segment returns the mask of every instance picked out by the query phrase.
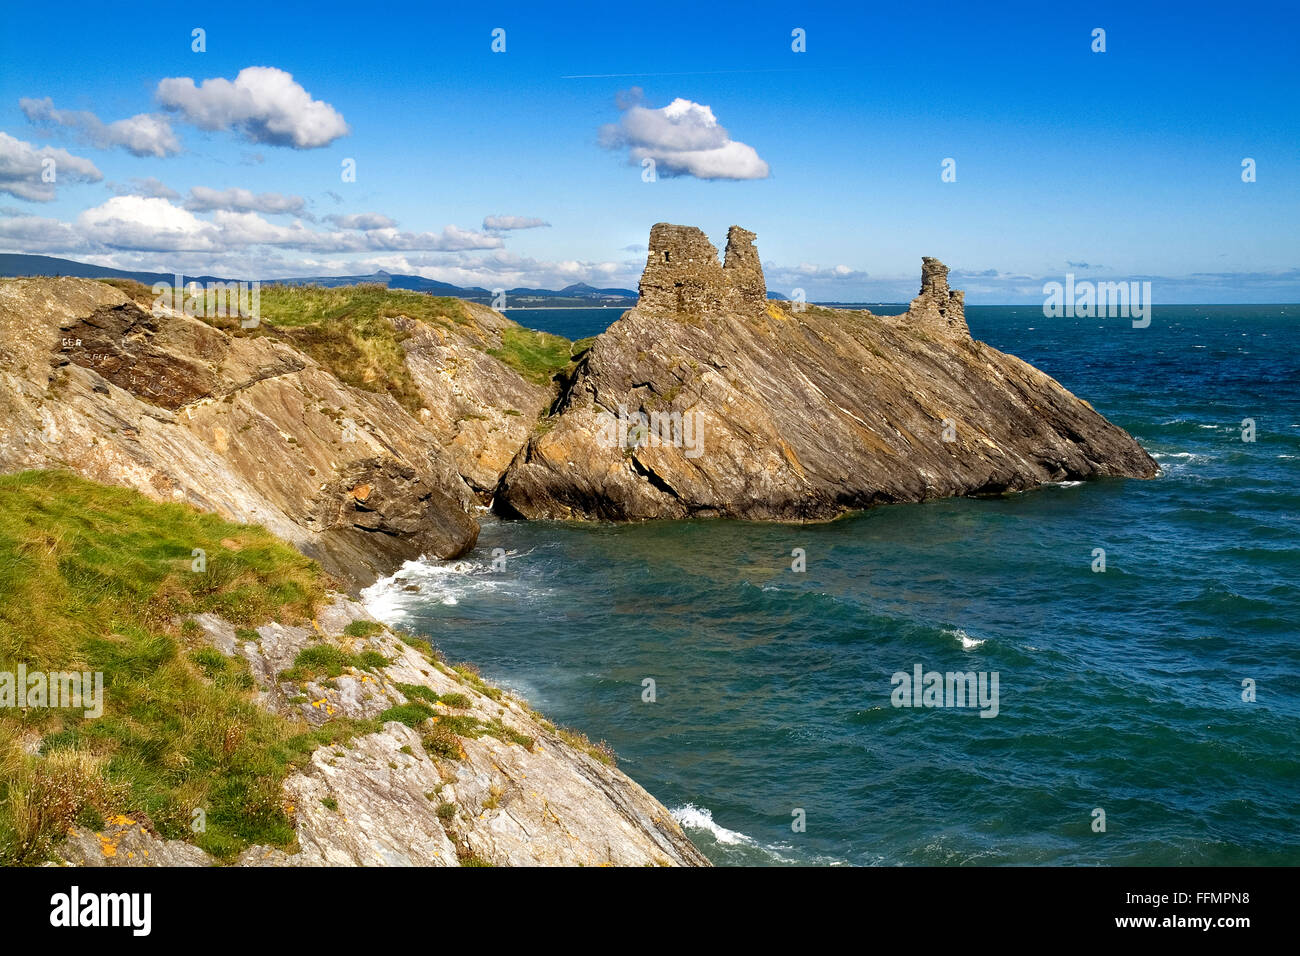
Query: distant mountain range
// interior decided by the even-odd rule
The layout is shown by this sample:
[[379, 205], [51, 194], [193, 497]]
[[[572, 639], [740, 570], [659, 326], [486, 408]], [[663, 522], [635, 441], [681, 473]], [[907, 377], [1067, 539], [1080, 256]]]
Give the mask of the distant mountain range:
[[[61, 276], [133, 279], [149, 286], [159, 282], [173, 283], [175, 274], [121, 270], [49, 256], [0, 253], [0, 276]], [[491, 306], [495, 297], [492, 291], [479, 287], [465, 287], [412, 275], [391, 274], [383, 270], [369, 275], [299, 277], [261, 280], [263, 284], [316, 285], [329, 287], [376, 283], [395, 289], [404, 289], [460, 298]], [[584, 283], [576, 283], [559, 290], [515, 288], [505, 290], [505, 308], [534, 308], [538, 307], [573, 308], [606, 306], [626, 309], [636, 306], [638, 295], [634, 290], [615, 288], [595, 288]], [[200, 283], [234, 281], [228, 278], [205, 275], [184, 275], [183, 281]]]

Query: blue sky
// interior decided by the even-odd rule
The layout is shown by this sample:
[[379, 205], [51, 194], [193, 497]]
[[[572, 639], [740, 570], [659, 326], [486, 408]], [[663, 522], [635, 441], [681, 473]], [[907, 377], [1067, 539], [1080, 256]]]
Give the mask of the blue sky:
[[[326, 3], [281, 12], [263, 4], [101, 6], [71, 3], [57, 9], [10, 4], [0, 46], [0, 251], [42, 253], [128, 268], [252, 277], [397, 271], [489, 288], [586, 282], [635, 288], [650, 225], [660, 220], [701, 226], [719, 245], [732, 222], [756, 231], [771, 289], [817, 299], [897, 301], [916, 293], [921, 255], [943, 258], [972, 302], [1041, 302], [1044, 280], [1150, 279], [1156, 302], [1300, 301], [1300, 87], [1294, 6], [974, 5], [881, 6], [638, 4], [448, 6]], [[57, 182], [38, 183], [46, 157], [56, 158]], [[641, 156], [656, 159], [657, 181], [643, 182]], [[191, 51], [193, 27], [206, 30], [206, 52]], [[806, 53], [792, 52], [792, 29], [806, 30]], [[341, 182], [341, 162], [356, 160], [356, 182]], [[1255, 159], [1257, 181], [1243, 183], [1241, 161]], [[956, 181], [941, 182], [943, 159], [955, 159]], [[1096, 27], [1106, 30], [1106, 52], [1091, 51]], [[505, 29], [505, 53], [490, 50], [496, 27]]]

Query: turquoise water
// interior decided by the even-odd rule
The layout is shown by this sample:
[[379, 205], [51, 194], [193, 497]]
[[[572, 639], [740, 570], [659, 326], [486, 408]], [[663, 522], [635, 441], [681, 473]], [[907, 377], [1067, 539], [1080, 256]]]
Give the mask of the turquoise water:
[[[1034, 307], [970, 308], [974, 336], [1036, 364], [1135, 435], [1163, 466], [1160, 479], [1054, 486], [1007, 498], [890, 506], [818, 526], [673, 521], [627, 526], [486, 521], [478, 549], [464, 561], [410, 566], [402, 572], [420, 594], [380, 585], [369, 596], [380, 615], [429, 634], [448, 657], [473, 661], [557, 721], [612, 743], [622, 768], [673, 810], [705, 853], [717, 863], [982, 864], [1300, 864], [1300, 329], [1297, 306], [1157, 307], [1151, 327], [1140, 331], [1124, 319], [1048, 320]], [[989, 720], [973, 708], [897, 708], [891, 705], [891, 674], [924, 670], [999, 672], [999, 714]], [[793, 548], [806, 549], [806, 573], [790, 570]], [[1257, 442], [1241, 441], [1243, 418], [1256, 420]], [[1106, 572], [1093, 572], [1094, 548], [1106, 549]], [[656, 681], [656, 702], [642, 702], [644, 678]], [[1242, 680], [1256, 681], [1256, 702], [1243, 702]], [[505, 570], [492, 570], [494, 547], [507, 552]], [[1106, 812], [1106, 832], [1091, 829], [1097, 807]], [[806, 832], [791, 830], [796, 808], [806, 814]]]

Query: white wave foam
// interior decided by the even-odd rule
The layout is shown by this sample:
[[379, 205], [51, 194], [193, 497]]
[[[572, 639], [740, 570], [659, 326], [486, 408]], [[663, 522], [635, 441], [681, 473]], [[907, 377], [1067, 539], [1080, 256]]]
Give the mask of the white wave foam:
[[[392, 575], [378, 581], [361, 592], [362, 603], [377, 619], [392, 624], [405, 618], [417, 607], [435, 604], [453, 606], [479, 595], [506, 590], [520, 583], [516, 577], [493, 568], [491, 560], [475, 560], [471, 558], [443, 562], [423, 560], [408, 561]], [[519, 557], [519, 552], [507, 551], [507, 560]]]
[[[797, 862], [796, 857], [788, 855], [796, 849], [793, 844], [786, 842], [765, 845], [744, 834], [721, 826], [714, 821], [712, 812], [707, 808], [688, 803], [680, 807], [670, 810], [670, 814], [682, 827], [706, 832], [719, 844], [724, 846], [749, 848], [766, 856], [771, 863], [778, 865], [791, 865]], [[850, 865], [847, 860], [821, 854], [815, 854], [810, 857], [800, 856], [804, 863], [814, 865], [840, 866]]]
[[707, 831], [719, 844], [757, 846], [756, 841], [742, 833], [728, 829], [716, 823], [710, 810], [688, 803], [680, 807], [670, 810], [670, 815], [682, 826]]
[[1152, 457], [1157, 460], [1172, 459], [1177, 459], [1193, 461], [1203, 461], [1208, 460], [1206, 456], [1188, 452], [1152, 452]]
[[971, 650], [980, 646], [987, 640], [971, 638], [963, 629], [957, 629], [945, 629], [944, 633], [958, 639], [961, 645], [964, 650]]

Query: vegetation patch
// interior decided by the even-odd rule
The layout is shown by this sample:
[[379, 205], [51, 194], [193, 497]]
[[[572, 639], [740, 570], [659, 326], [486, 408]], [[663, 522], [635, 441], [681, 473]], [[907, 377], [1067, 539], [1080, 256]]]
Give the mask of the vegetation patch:
[[548, 386], [555, 375], [570, 364], [572, 343], [563, 337], [540, 331], [527, 329], [517, 326], [506, 326], [501, 333], [501, 347], [486, 352], [518, 372], [527, 380], [537, 385]]
[[441, 700], [445, 700], [444, 696], [440, 695], [428, 686], [398, 683], [397, 688], [407, 697], [414, 700], [422, 700], [429, 704], [436, 704]]
[[306, 648], [297, 654], [292, 667], [281, 672], [280, 679], [295, 682], [319, 681], [325, 678], [337, 678], [350, 668], [362, 670], [376, 670], [387, 666], [392, 662], [377, 651], [368, 651], [352, 654], [334, 645], [322, 644]]
[[468, 684], [477, 691], [493, 700], [500, 700], [504, 694], [500, 689], [488, 684], [483, 680], [479, 671], [474, 665], [467, 663], [462, 663], [451, 666], [451, 670], [464, 682]]
[[[254, 703], [251, 677], [242, 662], [188, 647], [180, 622], [207, 611], [249, 628], [273, 620], [292, 625], [310, 619], [325, 593], [317, 565], [258, 527], [237, 525], [180, 504], [152, 502], [132, 490], [102, 486], [63, 472], [29, 471], [0, 478], [0, 671], [87, 671], [103, 673], [102, 717], [86, 717], [84, 708], [6, 708], [0, 711], [0, 864], [39, 864], [79, 818], [88, 826], [116, 814], [144, 814], [163, 838], [186, 839], [224, 860], [253, 842], [286, 847], [294, 840], [294, 825], [282, 799], [282, 780], [319, 745], [295, 723], [268, 713]], [[205, 831], [191, 831], [195, 810], [205, 811]], [[205, 553], [200, 572], [194, 550]]]
[[422, 701], [416, 700], [407, 703], [393, 706], [381, 713], [376, 720], [381, 724], [391, 721], [398, 721], [409, 727], [415, 728], [434, 715], [434, 709]]
[[554, 731], [561, 741], [572, 748], [583, 751], [595, 759], [612, 767], [617, 765], [616, 754], [607, 742], [603, 740], [594, 745], [585, 734], [572, 728], [558, 728]]
[[398, 330], [392, 320], [402, 316], [446, 328], [473, 323], [466, 307], [459, 299], [433, 296], [410, 290], [394, 290], [375, 283], [333, 288], [271, 284], [260, 287], [260, 325], [255, 329], [241, 329], [238, 317], [204, 318], [210, 324], [234, 335], [266, 335], [287, 338], [293, 345], [308, 354], [345, 384], [373, 392], [387, 393], [411, 413], [418, 412], [424, 402], [405, 363], [404, 342], [409, 336]]
[[362, 620], [357, 620], [348, 624], [344, 629], [343, 633], [347, 636], [357, 638], [366, 638], [382, 632], [384, 629], [382, 625], [374, 621]]

